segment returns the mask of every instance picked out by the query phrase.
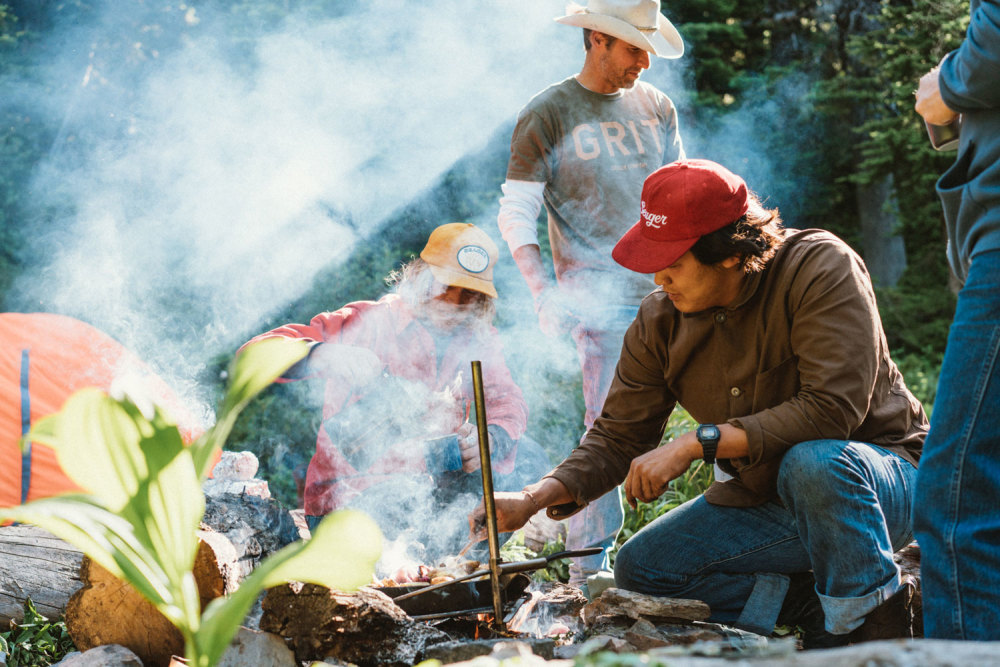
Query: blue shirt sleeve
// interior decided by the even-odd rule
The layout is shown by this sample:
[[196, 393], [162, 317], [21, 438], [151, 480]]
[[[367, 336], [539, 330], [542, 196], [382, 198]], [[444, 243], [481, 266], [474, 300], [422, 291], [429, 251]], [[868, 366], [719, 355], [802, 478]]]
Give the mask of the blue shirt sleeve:
[[943, 101], [953, 110], [961, 112], [1000, 108], [1000, 0], [972, 0], [972, 13], [966, 37], [960, 47], [951, 53], [941, 66], [939, 82]]

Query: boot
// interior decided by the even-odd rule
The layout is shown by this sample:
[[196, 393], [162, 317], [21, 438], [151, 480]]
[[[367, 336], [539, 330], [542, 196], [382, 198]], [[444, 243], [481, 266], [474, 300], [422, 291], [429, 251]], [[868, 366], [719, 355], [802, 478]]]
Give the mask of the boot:
[[901, 589], [866, 616], [864, 623], [851, 633], [851, 643], [884, 639], [913, 639], [914, 617], [914, 610], [913, 606], [916, 594], [916, 581], [912, 576], [906, 575], [903, 579]]
[[777, 621], [777, 625], [798, 626], [802, 635], [802, 649], [841, 647], [866, 641], [885, 639], [913, 638], [914, 614], [913, 606], [916, 590], [916, 581], [908, 575], [904, 577], [901, 589], [869, 613], [860, 627], [847, 634], [839, 635], [829, 633], [825, 628], [825, 617], [815, 587], [813, 576], [811, 572], [789, 575], [791, 580], [787, 594]]
[[849, 645], [851, 635], [836, 635], [828, 632], [825, 628], [825, 616], [815, 586], [815, 580], [812, 572], [788, 574], [790, 581], [789, 588], [776, 622], [780, 626], [798, 627], [801, 634], [802, 649], [830, 648]]

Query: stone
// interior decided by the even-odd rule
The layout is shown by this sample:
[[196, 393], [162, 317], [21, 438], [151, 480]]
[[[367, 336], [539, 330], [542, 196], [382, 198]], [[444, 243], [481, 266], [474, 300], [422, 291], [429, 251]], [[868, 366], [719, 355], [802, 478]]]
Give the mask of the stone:
[[220, 479], [208, 479], [203, 484], [203, 491], [207, 497], [216, 497], [224, 495], [251, 496], [263, 499], [270, 499], [271, 495], [267, 481], [258, 479], [244, 480]]
[[83, 652], [75, 652], [68, 654], [60, 662], [55, 663], [54, 667], [143, 667], [143, 663], [135, 653], [120, 645], [109, 644], [96, 647]]
[[598, 598], [602, 595], [604, 591], [615, 586], [614, 576], [612, 572], [606, 571], [601, 571], [592, 575], [587, 578], [587, 595], [590, 600]]
[[634, 619], [642, 617], [660, 619], [671, 619], [695, 621], [707, 620], [710, 614], [710, 607], [700, 600], [651, 596], [616, 588], [609, 588], [591, 605], [599, 605], [602, 614], [617, 612]]
[[669, 641], [663, 638], [654, 624], [645, 619], [639, 619], [626, 631], [623, 638], [638, 650], [645, 650], [670, 645]]
[[452, 641], [434, 645], [426, 649], [423, 654], [423, 660], [440, 660], [443, 664], [450, 665], [457, 662], [467, 661], [482, 656], [490, 656], [499, 660], [504, 659], [522, 657], [526, 655], [536, 656], [543, 659], [549, 659], [554, 657], [554, 641], [546, 639], [517, 639], [499, 638], [501, 639]]
[[270, 667], [298, 667], [293, 653], [281, 637], [271, 633], [255, 631], [245, 627], [241, 627], [233, 641], [217, 664], [217, 667], [246, 667], [250, 665], [266, 665]]
[[231, 451], [223, 451], [220, 460], [212, 470], [212, 478], [216, 480], [250, 480], [254, 478], [258, 470], [259, 464], [257, 457], [250, 451], [235, 452]]

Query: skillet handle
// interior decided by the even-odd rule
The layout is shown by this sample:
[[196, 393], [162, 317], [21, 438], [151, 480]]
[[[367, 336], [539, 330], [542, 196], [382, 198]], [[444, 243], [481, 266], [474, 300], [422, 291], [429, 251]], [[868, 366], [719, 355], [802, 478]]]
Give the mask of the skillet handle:
[[543, 568], [549, 563], [553, 561], [568, 558], [596, 555], [603, 552], [603, 548], [599, 547], [594, 547], [578, 550], [560, 551], [544, 557], [520, 561], [500, 563], [499, 567], [502, 574], [531, 571]]
[[588, 556], [601, 554], [604, 550], [602, 547], [591, 547], [587, 548], [574, 550], [566, 550], [554, 553], [546, 557], [547, 561]]
[[528, 559], [530, 560], [499, 563], [499, 567], [501, 574], [505, 574], [523, 572], [544, 568], [549, 561], [545, 558]]

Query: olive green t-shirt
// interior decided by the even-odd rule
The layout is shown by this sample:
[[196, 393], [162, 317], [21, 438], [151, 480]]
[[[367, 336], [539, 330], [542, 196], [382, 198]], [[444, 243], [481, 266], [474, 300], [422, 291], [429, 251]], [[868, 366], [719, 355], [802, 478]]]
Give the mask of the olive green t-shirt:
[[513, 134], [507, 179], [545, 183], [544, 199], [548, 217], [548, 230], [557, 281], [570, 294], [579, 289], [585, 301], [637, 305], [655, 286], [650, 277], [631, 272], [614, 262], [610, 252], [622, 235], [638, 220], [642, 185], [646, 177], [659, 167], [684, 156], [675, 109], [669, 97], [644, 81], [610, 95], [592, 92], [571, 77], [537, 94], [521, 111]]

